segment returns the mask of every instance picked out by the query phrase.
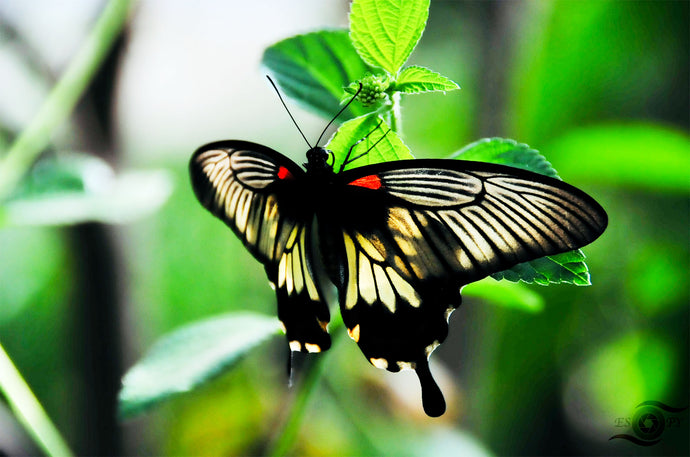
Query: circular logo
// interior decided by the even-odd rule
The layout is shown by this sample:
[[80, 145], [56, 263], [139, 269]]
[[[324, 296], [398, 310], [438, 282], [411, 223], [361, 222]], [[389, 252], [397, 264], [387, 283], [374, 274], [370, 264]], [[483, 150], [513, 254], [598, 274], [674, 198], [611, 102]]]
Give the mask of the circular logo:
[[632, 426], [635, 433], [640, 439], [647, 440], [653, 440], [659, 437], [663, 432], [665, 428], [665, 419], [661, 411], [657, 408], [653, 406], [643, 406], [636, 411], [632, 421]]

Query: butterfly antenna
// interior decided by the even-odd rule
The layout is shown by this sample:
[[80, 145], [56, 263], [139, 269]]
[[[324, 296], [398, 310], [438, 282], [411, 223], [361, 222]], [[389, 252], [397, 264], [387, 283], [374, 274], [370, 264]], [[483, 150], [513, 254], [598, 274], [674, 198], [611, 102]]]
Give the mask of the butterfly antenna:
[[271, 76], [265, 75], [273, 87], [277, 94], [282, 104], [288, 113], [291, 119], [299, 132], [311, 150], [312, 146], [311, 145], [297, 123], [294, 118], [283, 99], [276, 85], [270, 77]]
[[359, 88], [353, 96], [347, 103], [331, 120], [326, 126], [319, 137], [316, 143], [317, 147], [320, 142], [323, 136], [332, 123], [345, 111], [356, 98], [362, 90], [363, 87], [361, 81], [359, 84]]

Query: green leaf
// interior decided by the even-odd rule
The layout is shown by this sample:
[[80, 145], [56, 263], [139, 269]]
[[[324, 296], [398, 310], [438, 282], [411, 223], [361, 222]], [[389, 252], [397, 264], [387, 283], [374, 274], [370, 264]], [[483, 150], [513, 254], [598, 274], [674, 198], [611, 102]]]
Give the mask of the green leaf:
[[666, 126], [642, 123], [616, 124], [594, 126], [573, 130], [549, 144], [548, 149], [558, 163], [559, 170], [570, 179], [632, 188], [679, 193], [687, 193], [690, 189], [690, 180], [687, 173], [690, 168], [690, 137], [686, 132]]
[[[340, 100], [345, 86], [369, 73], [375, 73], [374, 69], [363, 62], [353, 47], [346, 30], [334, 30], [330, 31], [321, 31], [293, 37], [283, 40], [267, 48], [261, 62], [273, 75], [285, 94], [293, 98], [305, 107], [327, 118], [331, 118], [341, 109]], [[344, 120], [363, 115], [370, 112], [359, 104], [352, 104], [342, 115]]]
[[65, 152], [40, 160], [33, 166], [30, 172], [20, 183], [10, 197], [12, 199], [22, 199], [66, 193], [79, 192], [96, 192], [114, 179], [114, 173], [111, 167], [103, 160], [91, 155], [73, 152]]
[[546, 158], [537, 151], [524, 144], [522, 144], [510, 139], [496, 138], [486, 138], [477, 141], [466, 146], [450, 156], [450, 158], [464, 160], [495, 163], [519, 168], [549, 176], [558, 178], [556, 171], [546, 159]]
[[12, 196], [0, 209], [0, 226], [61, 225], [95, 221], [106, 223], [122, 223], [129, 222], [157, 210], [168, 198], [172, 191], [172, 183], [167, 171], [129, 171], [116, 176], [107, 163], [100, 159], [89, 155], [74, 153], [64, 153], [37, 163]]
[[119, 409], [121, 417], [130, 418], [178, 394], [190, 391], [228, 370], [239, 358], [270, 337], [280, 332], [280, 323], [276, 318], [249, 312], [238, 312], [212, 318], [183, 327], [164, 337], [156, 343], [150, 350], [123, 378], [123, 386], [119, 395]]
[[350, 20], [350, 36], [355, 48], [364, 61], [373, 66], [379, 66], [391, 74], [396, 74], [409, 57], [421, 36], [427, 22], [430, 0], [354, 0], [351, 5]]
[[403, 93], [411, 94], [427, 92], [456, 90], [460, 88], [455, 82], [444, 76], [427, 68], [419, 66], [408, 66], [398, 75], [394, 89]]
[[542, 311], [544, 307], [544, 300], [539, 294], [521, 283], [511, 283], [501, 282], [497, 284], [494, 281], [482, 280], [466, 285], [462, 290], [463, 297], [471, 297], [483, 299], [493, 304], [505, 307], [518, 309], [533, 313], [537, 313]]
[[552, 256], [544, 257], [520, 264], [508, 270], [490, 275], [497, 280], [505, 279], [512, 282], [523, 281], [527, 283], [535, 283], [541, 285], [548, 285], [552, 283], [558, 284], [563, 283], [585, 286], [591, 285], [589, 272], [587, 266], [584, 261], [585, 256], [581, 250], [576, 250]]
[[362, 154], [363, 156], [347, 164], [344, 170], [382, 162], [414, 158], [409, 149], [402, 140], [382, 119], [378, 114], [374, 113], [344, 122], [325, 147], [334, 152], [335, 158], [333, 169], [338, 172], [351, 147], [353, 147], [349, 160]]
[[[587, 266], [584, 261], [585, 257], [581, 250], [577, 250], [553, 256], [545, 257], [519, 264], [512, 268], [492, 275], [495, 280], [505, 279], [514, 282], [522, 281], [544, 285], [551, 283], [566, 283], [580, 285], [590, 285], [590, 278]], [[542, 154], [526, 145], [518, 143], [513, 140], [498, 138], [486, 138], [473, 143], [452, 154], [451, 158], [484, 162], [496, 163], [523, 169], [559, 179], [557, 172]]]

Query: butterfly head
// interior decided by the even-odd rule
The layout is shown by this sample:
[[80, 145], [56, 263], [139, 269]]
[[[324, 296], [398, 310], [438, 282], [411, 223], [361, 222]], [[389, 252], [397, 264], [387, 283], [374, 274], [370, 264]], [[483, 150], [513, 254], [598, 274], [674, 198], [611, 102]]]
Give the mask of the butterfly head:
[[328, 173], [332, 173], [332, 163], [329, 164], [329, 158], [335, 159], [334, 158], [333, 152], [323, 147], [316, 146], [311, 148], [307, 151], [307, 161], [304, 165], [308, 172], [313, 174]]
[[[362, 90], [363, 86], [360, 81], [358, 89], [353, 96], [330, 121], [322, 131], [316, 142], [316, 146], [312, 147], [290, 112], [273, 80], [267, 74], [267, 78], [277, 94], [281, 102], [301, 135], [310, 148], [307, 152], [307, 163], [303, 164], [307, 171], [313, 175], [333, 175], [333, 170], [332, 168], [335, 163], [335, 157], [332, 151], [318, 145], [326, 132], [331, 125], [350, 105], [357, 97]], [[332, 163], [328, 163], [329, 157], [332, 157]]]

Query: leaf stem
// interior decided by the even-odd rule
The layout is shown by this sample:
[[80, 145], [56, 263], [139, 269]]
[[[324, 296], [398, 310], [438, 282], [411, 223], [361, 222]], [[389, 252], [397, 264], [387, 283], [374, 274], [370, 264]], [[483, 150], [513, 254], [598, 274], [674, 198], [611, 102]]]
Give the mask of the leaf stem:
[[8, 403], [18, 419], [35, 441], [49, 456], [64, 457], [70, 457], [74, 456], [62, 437], [47, 415], [45, 411], [1, 345], [0, 346], [0, 390], [5, 396]]
[[[291, 409], [287, 418], [282, 425], [282, 429], [278, 436], [277, 440], [269, 447], [267, 454], [272, 457], [280, 457], [285, 455], [294, 447], [310, 398], [315, 391], [318, 383], [325, 370], [325, 365], [328, 359], [327, 354], [319, 354], [313, 362], [308, 367], [300, 384]], [[334, 320], [329, 331], [333, 339], [333, 344], [331, 350], [334, 350], [337, 342], [341, 339], [343, 323], [341, 319]]]
[[30, 167], [50, 142], [53, 133], [69, 115], [96, 72], [124, 25], [127, 18], [131, 0], [110, 0], [83, 44], [32, 120], [12, 144], [4, 157], [0, 158], [0, 201], [5, 200]]

